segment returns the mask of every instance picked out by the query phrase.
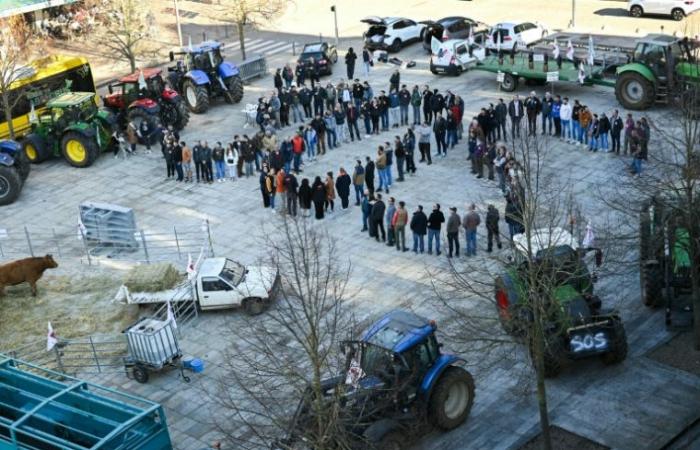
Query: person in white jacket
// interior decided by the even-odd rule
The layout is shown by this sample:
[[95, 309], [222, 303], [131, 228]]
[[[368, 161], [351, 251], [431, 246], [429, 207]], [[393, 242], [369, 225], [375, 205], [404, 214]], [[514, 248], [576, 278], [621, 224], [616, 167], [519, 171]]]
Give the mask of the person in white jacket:
[[237, 166], [239, 155], [238, 149], [233, 144], [229, 144], [225, 154], [225, 158], [226, 170], [228, 176], [231, 181], [235, 181], [236, 178]]
[[563, 97], [563, 102], [560, 108], [560, 117], [562, 130], [561, 137], [562, 140], [566, 140], [568, 142], [573, 142], [573, 137], [571, 127], [572, 112], [572, 108], [569, 102], [567, 97]]

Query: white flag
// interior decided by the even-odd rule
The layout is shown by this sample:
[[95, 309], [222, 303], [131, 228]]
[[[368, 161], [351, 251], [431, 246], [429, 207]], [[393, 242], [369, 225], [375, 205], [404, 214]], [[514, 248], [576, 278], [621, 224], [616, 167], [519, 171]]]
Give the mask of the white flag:
[[147, 84], [142, 71], [141, 70], [139, 71], [138, 84], [139, 90], [148, 88], [147, 87]]
[[474, 33], [473, 26], [470, 26], [469, 34], [468, 38], [468, 42], [469, 44], [473, 44], [474, 42]]
[[188, 50], [191, 52], [193, 52], [192, 40], [191, 36], [192, 35], [188, 36]]
[[47, 344], [47, 352], [52, 350], [58, 342], [55, 332], [50, 322], [48, 322]]
[[589, 66], [593, 67], [595, 60], [595, 53], [592, 35], [589, 35], [589, 41], [588, 58], [588, 62]]
[[188, 279], [193, 279], [196, 272], [192, 259], [191, 254], [188, 253], [188, 261], [186, 271], [188, 275]]
[[567, 51], [566, 55], [567, 59], [571, 60], [572, 62], [574, 59], [574, 48], [570, 39], [569, 38], [567, 45]]
[[359, 386], [359, 380], [363, 378], [365, 374], [358, 361], [354, 358], [352, 358], [346, 377], [345, 384], [355, 387]]
[[176, 329], [177, 325], [170, 301], [168, 301], [167, 306], [167, 321], [171, 323], [172, 323], [173, 328]]
[[38, 122], [38, 120], [35, 109], [33, 101], [30, 101], [30, 106], [29, 121], [30, 123], [34, 123]]
[[553, 59], [556, 60], [558, 59], [560, 55], [560, 51], [558, 42], [556, 38], [555, 37], [553, 44]]
[[591, 222], [589, 221], [587, 225], [586, 226], [586, 231], [582, 244], [584, 248], [593, 248], [595, 245], [595, 237]]
[[582, 86], [584, 84], [585, 80], [585, 74], [584, 63], [582, 62], [579, 64], [578, 81]]

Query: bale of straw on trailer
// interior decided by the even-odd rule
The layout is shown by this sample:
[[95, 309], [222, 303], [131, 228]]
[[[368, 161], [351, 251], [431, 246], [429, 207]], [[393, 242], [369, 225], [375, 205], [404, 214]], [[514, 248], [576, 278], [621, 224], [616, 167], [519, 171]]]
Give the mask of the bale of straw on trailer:
[[124, 283], [131, 292], [155, 292], [174, 288], [183, 278], [172, 264], [166, 263], [155, 263], [157, 264], [141, 265], [136, 266], [129, 271], [127, 275]]

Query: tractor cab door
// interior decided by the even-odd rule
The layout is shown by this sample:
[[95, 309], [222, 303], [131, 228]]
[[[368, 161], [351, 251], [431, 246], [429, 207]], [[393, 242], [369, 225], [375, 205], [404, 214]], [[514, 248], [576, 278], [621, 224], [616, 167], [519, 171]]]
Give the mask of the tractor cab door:
[[668, 80], [669, 68], [669, 54], [667, 56], [668, 46], [660, 45], [646, 42], [648, 43], [638, 43], [634, 53], [634, 61], [646, 65], [661, 82]]
[[421, 384], [427, 373], [439, 356], [439, 349], [434, 335], [400, 355], [403, 363], [402, 368], [397, 377], [398, 381], [397, 389], [400, 403], [407, 404], [415, 400], [418, 394]]

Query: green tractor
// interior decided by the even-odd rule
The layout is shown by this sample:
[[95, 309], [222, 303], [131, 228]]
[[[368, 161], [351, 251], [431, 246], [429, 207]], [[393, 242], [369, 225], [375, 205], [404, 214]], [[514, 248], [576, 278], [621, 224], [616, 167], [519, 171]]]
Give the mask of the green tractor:
[[105, 110], [100, 110], [97, 106], [94, 93], [86, 92], [73, 92], [60, 95], [47, 103], [46, 110], [40, 113], [37, 119], [32, 125], [32, 131], [24, 139], [22, 143], [24, 154], [31, 163], [40, 163], [52, 157], [61, 155], [72, 166], [81, 168], [91, 166], [100, 154], [112, 145], [112, 135], [116, 122], [114, 115]]
[[[533, 258], [527, 259], [527, 243], [525, 234], [516, 235], [513, 240], [514, 257], [504, 273], [495, 279], [495, 299], [500, 321], [505, 331], [516, 338], [524, 338], [534, 359], [532, 335], [532, 326], [534, 322], [533, 303], [525, 299], [532, 290], [526, 285], [531, 274], [542, 277], [541, 288], [545, 290], [539, 309], [545, 317], [543, 333], [545, 337], [544, 360], [544, 373], [546, 377], [553, 377], [559, 374], [566, 360], [576, 360], [595, 356], [599, 356], [604, 364], [614, 364], [623, 361], [627, 354], [627, 343], [625, 330], [618, 311], [603, 308], [600, 298], [593, 293], [593, 285], [598, 275], [588, 270], [584, 257], [589, 251], [595, 251], [595, 266], [602, 265], [602, 253], [600, 249], [580, 247], [569, 231], [559, 228], [533, 230], [531, 248]], [[529, 264], [535, 265], [533, 272]]]
[[692, 327], [693, 322], [691, 268], [689, 245], [689, 230], [681, 223], [674, 202], [653, 197], [643, 204], [640, 215], [640, 280], [642, 302], [651, 308], [666, 307], [666, 326], [670, 329], [686, 329]]
[[637, 41], [630, 63], [619, 66], [616, 71], [617, 75], [615, 86], [616, 98], [624, 108], [631, 110], [644, 110], [649, 108], [655, 103], [676, 103], [691, 100], [693, 104], [697, 103], [696, 95], [687, 96], [682, 93], [697, 88], [700, 81], [700, 69], [697, 57], [698, 43], [685, 37], [679, 38], [669, 35], [651, 34]]

